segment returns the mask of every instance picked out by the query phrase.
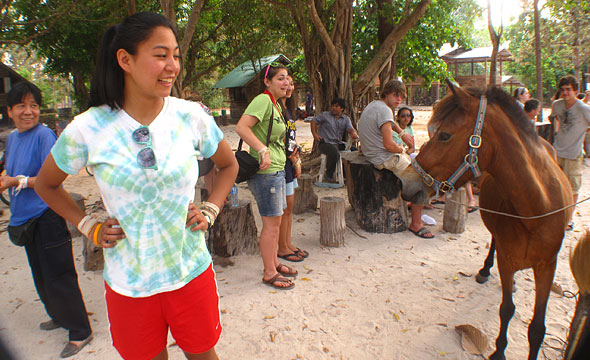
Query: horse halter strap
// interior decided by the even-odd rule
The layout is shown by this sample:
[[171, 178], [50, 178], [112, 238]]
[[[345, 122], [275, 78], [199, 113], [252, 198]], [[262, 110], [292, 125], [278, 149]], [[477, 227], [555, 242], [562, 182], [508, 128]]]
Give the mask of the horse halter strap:
[[473, 133], [469, 139], [469, 153], [465, 156], [464, 161], [452, 175], [445, 181], [439, 181], [427, 173], [418, 163], [415, 157], [412, 161], [412, 165], [415, 170], [421, 177], [424, 183], [430, 187], [434, 187], [438, 195], [439, 191], [445, 193], [452, 190], [455, 190], [454, 183], [470, 168], [476, 178], [480, 176], [481, 172], [478, 165], [477, 153], [482, 143], [481, 133], [482, 132], [487, 104], [487, 96], [481, 95], [478, 113]]

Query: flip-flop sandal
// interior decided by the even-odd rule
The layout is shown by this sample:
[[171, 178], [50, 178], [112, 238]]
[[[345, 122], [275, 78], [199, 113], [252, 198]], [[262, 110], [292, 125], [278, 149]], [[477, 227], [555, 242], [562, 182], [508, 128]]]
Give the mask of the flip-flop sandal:
[[[434, 236], [429, 230], [424, 227], [417, 231], [415, 231], [409, 228], [407, 229], [415, 235], [421, 238], [426, 239], [430, 239], [434, 238]], [[427, 236], [427, 234], [431, 234], [433, 236]]]
[[301, 250], [300, 248], [296, 248], [295, 253], [296, 253], [303, 257], [303, 258], [307, 258], [309, 256], [309, 252], [308, 252], [305, 250]]
[[478, 210], [478, 209], [479, 208], [475, 207], [470, 206], [469, 208], [468, 206], [468, 213], [472, 213]]
[[438, 200], [435, 200], [430, 203], [431, 205], [446, 204], [445, 201], [440, 200], [436, 199]]
[[301, 253], [295, 252], [292, 253], [283, 255], [276, 255], [280, 258], [291, 262], [300, 262], [304, 260], [305, 256], [304, 257]]
[[[267, 285], [279, 290], [289, 290], [295, 287], [295, 283], [288, 279], [284, 277], [279, 273], [278, 273], [270, 279], [268, 280], [262, 279], [262, 282]], [[288, 282], [289, 286], [283, 286], [277, 285], [277, 283], [281, 283], [284, 284]]]
[[[279, 264], [276, 269], [278, 273], [284, 276], [289, 277], [294, 277], [298, 275], [298, 271], [286, 265], [279, 263]], [[282, 271], [280, 270], [284, 268], [285, 268], [289, 269], [286, 271]]]

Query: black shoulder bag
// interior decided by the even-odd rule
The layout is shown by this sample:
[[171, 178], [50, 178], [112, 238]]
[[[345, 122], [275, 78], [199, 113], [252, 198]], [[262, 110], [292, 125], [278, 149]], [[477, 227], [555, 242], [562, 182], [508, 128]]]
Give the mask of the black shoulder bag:
[[22, 225], [16, 226], [8, 225], [7, 229], [9, 236], [9, 238], [14, 245], [19, 246], [25, 246], [33, 240], [37, 225], [38, 218], [32, 218]]
[[[260, 165], [258, 160], [251, 156], [247, 151], [241, 150], [243, 141], [240, 137], [239, 144], [235, 156], [239, 165], [239, 171], [236, 179], [236, 183], [240, 183], [245, 181], [249, 179], [256, 174], [259, 170]], [[267, 148], [269, 146], [271, 133], [272, 129], [274, 113], [274, 109], [271, 107], [271, 115], [267, 134], [266, 145]]]

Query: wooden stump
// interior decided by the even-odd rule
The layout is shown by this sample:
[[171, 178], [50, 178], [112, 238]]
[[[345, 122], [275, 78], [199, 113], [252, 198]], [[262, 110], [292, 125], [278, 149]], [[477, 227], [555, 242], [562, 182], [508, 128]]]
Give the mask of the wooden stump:
[[339, 247], [344, 245], [344, 235], [346, 230], [345, 213], [345, 202], [343, 198], [337, 197], [325, 197], [320, 200], [320, 217], [321, 221], [320, 238], [320, 244], [324, 246], [333, 247]]
[[293, 212], [295, 214], [299, 214], [303, 213], [307, 211], [314, 211], [317, 209], [318, 197], [315, 193], [313, 187], [313, 176], [306, 174], [302, 174], [298, 180], [298, 187], [295, 191], [294, 197]]
[[449, 195], [447, 195], [443, 220], [443, 229], [448, 232], [453, 233], [460, 233], [465, 232], [467, 215], [467, 206], [460, 204], [467, 204], [467, 195], [465, 187], [461, 187], [450, 196], [451, 201], [449, 201]]
[[378, 170], [359, 152], [341, 153], [346, 176], [346, 182], [349, 202], [355, 211], [355, 216], [360, 227], [368, 232], [387, 233], [401, 232], [408, 228], [408, 215], [407, 204], [401, 197], [401, 182], [390, 170]]
[[[85, 271], [102, 271], [104, 268], [104, 259], [103, 248], [95, 245], [91, 239], [87, 239], [85, 236], [81, 235], [83, 240], [83, 244], [84, 268]], [[88, 205], [86, 213], [92, 215], [100, 221], [106, 220], [107, 214], [101, 199], [93, 204]]]
[[223, 257], [228, 257], [243, 254], [257, 254], [259, 251], [256, 223], [252, 211], [251, 201], [247, 200], [240, 200], [238, 207], [233, 207], [227, 203], [223, 208], [209, 233], [207, 243], [211, 254]]
[[[76, 193], [70, 193], [70, 195], [79, 208], [83, 211], [85, 211], [85, 201], [84, 197], [80, 194]], [[72, 238], [72, 239], [81, 236], [83, 236], [79, 231], [77, 228], [77, 224], [75, 225], [66, 220], [67, 226]]]

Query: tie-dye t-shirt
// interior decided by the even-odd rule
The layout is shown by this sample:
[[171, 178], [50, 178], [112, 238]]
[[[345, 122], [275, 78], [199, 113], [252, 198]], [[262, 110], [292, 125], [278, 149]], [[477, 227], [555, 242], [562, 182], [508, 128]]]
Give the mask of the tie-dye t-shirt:
[[137, 160], [137, 153], [147, 145], [133, 142], [132, 133], [142, 125], [122, 110], [112, 110], [107, 106], [94, 107], [76, 117], [60, 136], [51, 152], [58, 167], [67, 174], [76, 174], [86, 166], [91, 166], [108, 215], [118, 219], [126, 235], [115, 247], [104, 249], [105, 264], [104, 277], [108, 285], [116, 292], [126, 296], [143, 297], [180, 288], [205, 271], [212, 261], [202, 231], [193, 232], [185, 228], [189, 202], [193, 200], [198, 173], [197, 156], [210, 157], [215, 153], [223, 135], [211, 116], [207, 115], [199, 104], [168, 96], [161, 112], [148, 127], [157, 164], [157, 170], [141, 168]]

